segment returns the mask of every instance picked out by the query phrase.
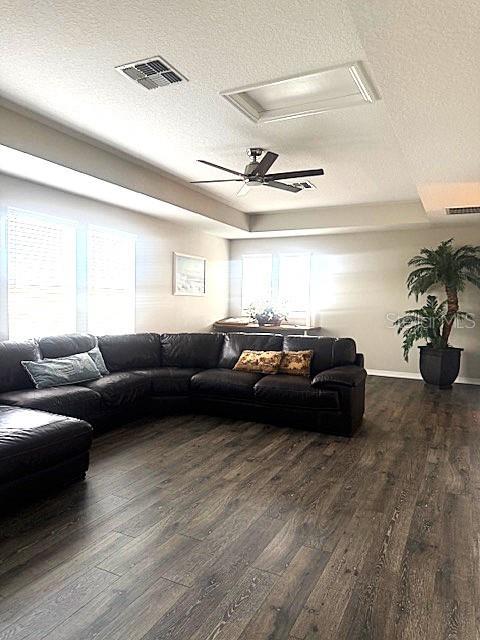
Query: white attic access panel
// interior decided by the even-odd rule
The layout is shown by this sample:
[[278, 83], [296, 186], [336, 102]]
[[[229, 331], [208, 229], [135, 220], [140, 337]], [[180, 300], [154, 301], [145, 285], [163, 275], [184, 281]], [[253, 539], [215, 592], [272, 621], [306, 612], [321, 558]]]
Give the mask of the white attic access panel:
[[224, 92], [221, 95], [253, 121], [258, 123], [295, 118], [348, 107], [374, 102], [378, 97], [373, 87], [366, 76], [361, 64], [359, 62], [326, 69], [317, 72], [276, 81], [260, 85], [252, 86]]

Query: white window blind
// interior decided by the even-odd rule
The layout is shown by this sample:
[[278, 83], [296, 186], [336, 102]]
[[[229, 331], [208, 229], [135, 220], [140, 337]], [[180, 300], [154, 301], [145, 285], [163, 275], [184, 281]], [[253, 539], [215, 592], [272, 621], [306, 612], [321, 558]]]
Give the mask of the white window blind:
[[259, 305], [270, 302], [286, 313], [288, 322], [304, 326], [310, 324], [310, 254], [293, 254], [268, 254], [246, 255], [242, 256], [242, 313], [247, 314], [250, 304]]
[[26, 337], [73, 332], [76, 328], [76, 251], [75, 228], [71, 223], [44, 216], [9, 209], [7, 217], [7, 280], [8, 330], [10, 339], [21, 339]]
[[259, 254], [257, 255], [245, 255], [242, 259], [242, 313], [248, 313], [249, 306], [263, 303], [272, 299], [272, 254]]
[[87, 238], [87, 317], [88, 331], [97, 335], [134, 332], [135, 328], [135, 236], [98, 227], [88, 227]]
[[278, 269], [278, 301], [286, 308], [287, 320], [293, 324], [308, 325], [310, 322], [310, 254], [282, 254], [279, 256]]

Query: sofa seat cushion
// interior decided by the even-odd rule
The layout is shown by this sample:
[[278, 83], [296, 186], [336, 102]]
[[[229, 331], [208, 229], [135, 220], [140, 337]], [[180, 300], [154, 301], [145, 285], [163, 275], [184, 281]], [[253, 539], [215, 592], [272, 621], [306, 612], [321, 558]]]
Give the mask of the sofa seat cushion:
[[204, 371], [198, 373], [193, 376], [191, 382], [191, 389], [194, 395], [218, 396], [245, 399], [249, 399], [253, 398], [254, 388], [255, 384], [262, 378], [262, 374], [218, 368]]
[[42, 389], [29, 389], [6, 392], [0, 394], [0, 404], [39, 410], [76, 418], [87, 419], [98, 414], [103, 403], [99, 394], [82, 386], [71, 385], [67, 386], [53, 387]]
[[[0, 406], [0, 482], [6, 482], [26, 476], [64, 461], [88, 450], [92, 440], [92, 427], [84, 421], [45, 412], [7, 406]], [[36, 391], [33, 393], [45, 393]]]
[[132, 371], [111, 373], [93, 381], [82, 383], [83, 386], [98, 393], [105, 404], [110, 407], [117, 407], [123, 405], [131, 404], [143, 400], [150, 393], [150, 382], [147, 377], [139, 375]]
[[338, 396], [336, 392], [332, 391], [322, 391], [311, 386], [311, 382], [309, 378], [298, 376], [294, 376], [283, 374], [276, 374], [278, 375], [264, 377], [255, 384], [254, 393], [255, 400], [263, 403], [304, 407], [320, 409], [338, 409]]
[[163, 367], [143, 370], [135, 370], [134, 373], [143, 377], [149, 380], [150, 388], [152, 396], [173, 396], [180, 395], [185, 396], [189, 394], [190, 388], [190, 381], [193, 375], [197, 373], [200, 369], [173, 367]]

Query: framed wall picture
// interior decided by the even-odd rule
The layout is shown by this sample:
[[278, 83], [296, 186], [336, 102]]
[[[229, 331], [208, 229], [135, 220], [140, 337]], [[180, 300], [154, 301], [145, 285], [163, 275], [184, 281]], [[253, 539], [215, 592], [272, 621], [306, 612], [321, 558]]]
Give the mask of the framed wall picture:
[[173, 295], [196, 296], [204, 296], [206, 292], [206, 259], [201, 257], [188, 255], [174, 252], [173, 257]]

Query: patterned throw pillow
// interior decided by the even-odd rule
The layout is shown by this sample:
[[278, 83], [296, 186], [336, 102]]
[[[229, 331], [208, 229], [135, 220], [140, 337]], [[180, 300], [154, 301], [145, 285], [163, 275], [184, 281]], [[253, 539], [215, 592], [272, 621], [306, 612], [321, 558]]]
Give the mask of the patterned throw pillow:
[[99, 379], [101, 375], [98, 369], [88, 353], [81, 353], [66, 357], [53, 359], [45, 359], [37, 361], [20, 361], [32, 380], [37, 389], [42, 389], [57, 386], [62, 386]]
[[313, 355], [313, 350], [307, 350], [305, 351], [295, 351], [283, 352], [279, 369], [279, 373], [308, 377], [310, 376], [310, 366]]
[[267, 374], [273, 374], [277, 373], [281, 361], [282, 355], [282, 351], [264, 351], [244, 350], [238, 360], [234, 367], [234, 370], [243, 371], [264, 373]]

